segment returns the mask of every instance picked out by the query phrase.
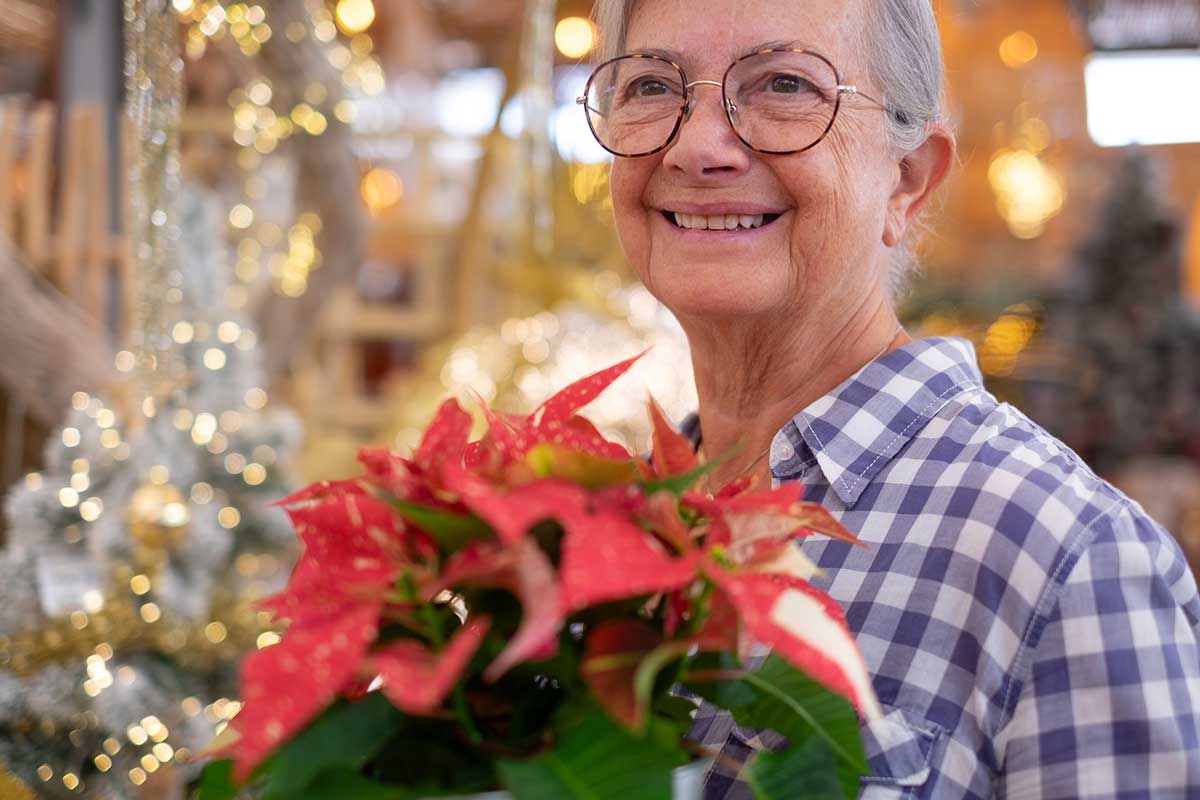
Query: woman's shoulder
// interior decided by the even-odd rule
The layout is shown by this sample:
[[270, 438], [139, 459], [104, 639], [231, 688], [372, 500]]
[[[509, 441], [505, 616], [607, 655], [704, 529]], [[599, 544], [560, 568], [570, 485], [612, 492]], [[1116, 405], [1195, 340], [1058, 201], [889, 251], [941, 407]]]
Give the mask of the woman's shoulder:
[[957, 493], [961, 499], [973, 492], [978, 503], [950, 503], [944, 511], [951, 517], [973, 518], [991, 508], [1002, 516], [995, 521], [1001, 527], [1025, 523], [1027, 527], [1040, 526], [1055, 539], [1066, 540], [1097, 524], [1102, 517], [1114, 520], [1149, 519], [1136, 503], [1099, 475], [1075, 452], [1010, 403], [999, 402], [983, 388], [964, 393], [948, 402], [911, 443], [905, 456], [920, 468], [908, 467], [915, 482], [935, 480], [938, 485]]

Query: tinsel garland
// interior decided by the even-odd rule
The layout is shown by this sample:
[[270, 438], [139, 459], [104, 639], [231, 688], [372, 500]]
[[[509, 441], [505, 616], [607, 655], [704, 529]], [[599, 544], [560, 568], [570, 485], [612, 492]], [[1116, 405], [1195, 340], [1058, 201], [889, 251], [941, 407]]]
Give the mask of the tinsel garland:
[[138, 578], [128, 566], [118, 570], [105, 595], [108, 599], [102, 608], [94, 612], [77, 611], [68, 616], [47, 621], [34, 628], [8, 635], [0, 635], [0, 667], [19, 676], [29, 676], [50, 665], [81, 662], [96, 653], [154, 651], [167, 655], [184, 670], [208, 670], [223, 662], [233, 662], [241, 654], [252, 650], [260, 643], [260, 637], [269, 631], [269, 615], [257, 611], [245, 600], [236, 600], [222, 591], [214, 592], [211, 615], [200, 621], [176, 614], [129, 590], [130, 583]]
[[182, 366], [170, 363], [171, 345], [168, 327], [171, 320], [169, 292], [164, 292], [175, 257], [180, 231], [176, 201], [181, 189], [179, 145], [179, 128], [183, 99], [183, 63], [179, 51], [177, 21], [168, 0], [125, 0], [126, 90], [126, 116], [129, 129], [128, 173], [129, 235], [134, 244], [133, 261], [138, 296], [134, 314], [134, 347], [143, 391], [150, 395], [152, 386]]
[[36, 800], [35, 795], [25, 784], [9, 771], [4, 763], [0, 761], [0, 797], [4, 800]]

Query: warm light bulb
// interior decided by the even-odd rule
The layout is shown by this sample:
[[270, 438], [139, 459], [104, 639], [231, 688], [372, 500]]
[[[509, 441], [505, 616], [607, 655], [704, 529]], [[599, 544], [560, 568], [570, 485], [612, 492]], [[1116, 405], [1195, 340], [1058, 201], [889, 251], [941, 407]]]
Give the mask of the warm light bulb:
[[373, 215], [377, 215], [383, 211], [397, 204], [403, 195], [403, 186], [399, 177], [388, 169], [377, 167], [367, 172], [361, 182], [361, 191], [363, 199], [368, 209]]
[[588, 19], [576, 16], [564, 18], [557, 23], [554, 35], [556, 45], [560, 53], [566, 57], [576, 59], [586, 56], [593, 48], [596, 42], [596, 32], [594, 24]]
[[348, 35], [354, 35], [367, 29], [373, 22], [375, 18], [375, 9], [371, 0], [339, 0], [336, 6], [335, 15], [338, 26]]
[[1005, 38], [1000, 45], [999, 52], [1000, 57], [1004, 64], [1011, 69], [1019, 69], [1038, 57], [1038, 45], [1036, 39], [1027, 32], [1018, 30]]

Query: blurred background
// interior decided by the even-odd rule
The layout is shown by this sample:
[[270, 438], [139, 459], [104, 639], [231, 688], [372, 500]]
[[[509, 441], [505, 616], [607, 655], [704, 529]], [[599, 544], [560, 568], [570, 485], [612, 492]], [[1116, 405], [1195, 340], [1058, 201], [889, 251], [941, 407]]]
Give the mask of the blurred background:
[[[0, 16], [0, 553], [0, 797], [183, 797], [191, 755], [238, 710], [231, 679], [238, 654], [278, 639], [249, 603], [281, 584], [295, 551], [290, 526], [267, 504], [307, 481], [353, 475], [359, 446], [409, 448], [446, 394], [525, 412], [571, 380], [653, 345], [650, 354], [589, 412], [605, 431], [642, 450], [649, 431], [637, 412], [649, 390], [677, 421], [695, 404], [685, 340], [670, 315], [633, 280], [615, 241], [607, 186], [609, 158], [593, 141], [578, 105], [596, 35], [586, 0], [3, 0]], [[904, 299], [904, 320], [915, 336], [956, 335], [973, 340], [991, 391], [1025, 411], [1142, 503], [1176, 535], [1195, 566], [1200, 557], [1200, 0], [936, 0], [961, 159], [929, 220], [919, 249], [921, 270]]]

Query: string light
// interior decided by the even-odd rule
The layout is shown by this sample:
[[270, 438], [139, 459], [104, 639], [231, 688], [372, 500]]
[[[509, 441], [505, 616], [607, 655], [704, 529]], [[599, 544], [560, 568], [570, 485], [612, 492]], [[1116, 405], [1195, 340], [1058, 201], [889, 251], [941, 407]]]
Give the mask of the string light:
[[1039, 50], [1036, 39], [1025, 31], [1019, 30], [1007, 36], [1001, 43], [999, 49], [999, 55], [1004, 64], [1011, 69], [1019, 69], [1037, 58]]
[[390, 170], [379, 166], [368, 171], [361, 181], [361, 193], [365, 204], [372, 215], [377, 216], [396, 205], [403, 196], [403, 186], [399, 176]]
[[367, 29], [374, 21], [376, 13], [373, 3], [369, 0], [338, 0], [335, 11], [335, 15], [338, 26], [344, 32], [351, 35], [359, 33]]
[[227, 506], [218, 511], [218, 522], [223, 528], [230, 529], [237, 527], [241, 520], [241, 515], [239, 510], [232, 506]]
[[588, 19], [576, 16], [571, 16], [560, 20], [555, 27], [554, 36], [555, 44], [560, 53], [568, 58], [577, 59], [582, 58], [592, 51], [596, 42], [596, 32], [595, 25]]
[[1014, 236], [1023, 239], [1031, 239], [1041, 235], [1048, 221], [1059, 214], [1065, 202], [1065, 192], [1061, 178], [1034, 153], [1024, 149], [1002, 149], [993, 156], [989, 165], [988, 178], [996, 198], [997, 209], [1006, 222]]

